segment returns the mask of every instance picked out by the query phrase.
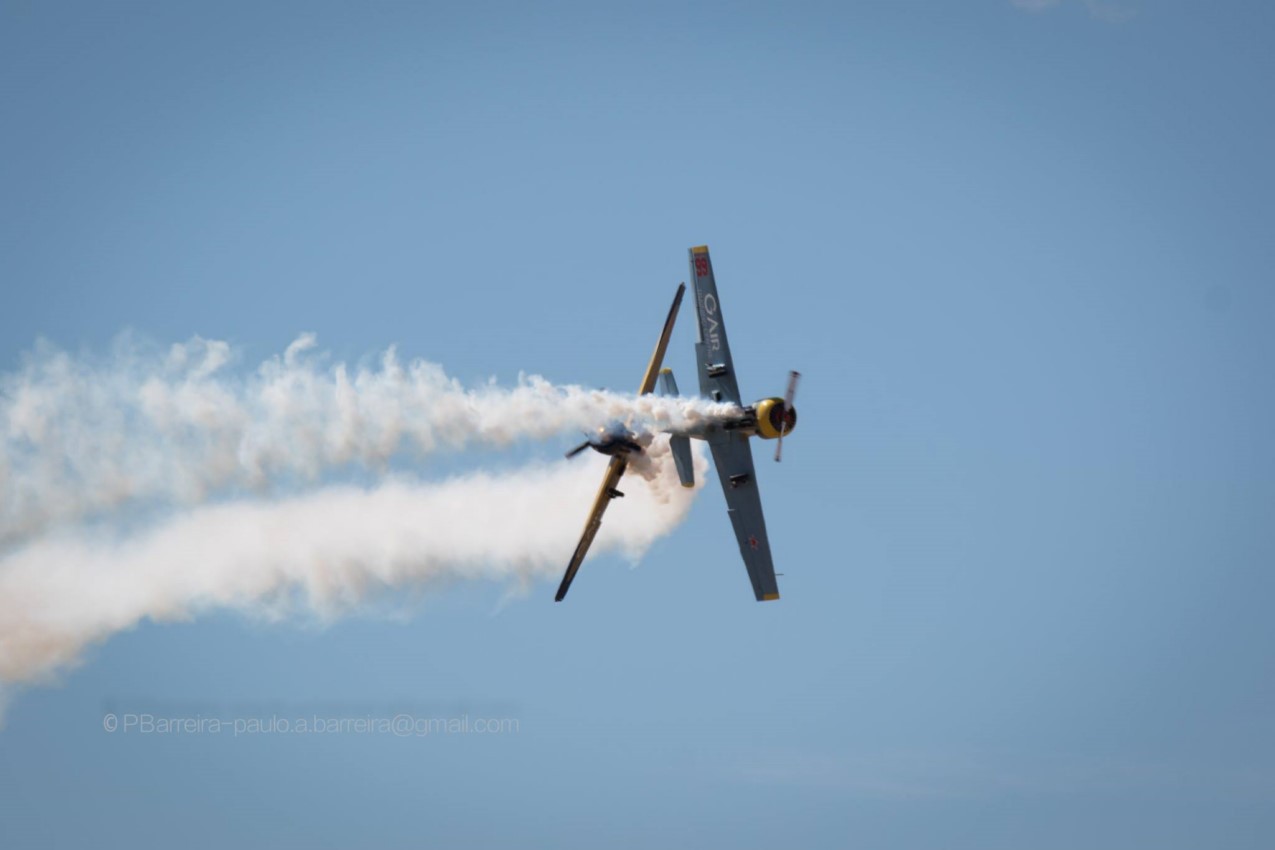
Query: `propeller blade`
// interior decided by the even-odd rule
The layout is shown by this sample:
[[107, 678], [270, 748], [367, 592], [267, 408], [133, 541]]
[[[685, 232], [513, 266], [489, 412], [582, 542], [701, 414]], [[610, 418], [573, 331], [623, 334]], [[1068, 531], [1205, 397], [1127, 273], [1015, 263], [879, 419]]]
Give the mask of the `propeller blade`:
[[784, 399], [784, 414], [776, 446], [775, 461], [780, 463], [781, 459], [783, 437], [787, 429], [788, 412], [792, 407], [795, 396], [796, 388], [800, 377], [800, 373], [794, 370], [790, 372], [789, 380]]
[[785, 407], [790, 408], [794, 400], [798, 382], [801, 376], [799, 372], [794, 370], [790, 372], [789, 380], [784, 399]]
[[591, 443], [587, 440], [565, 453], [565, 457], [569, 459], [574, 457], [586, 449], [590, 447]]

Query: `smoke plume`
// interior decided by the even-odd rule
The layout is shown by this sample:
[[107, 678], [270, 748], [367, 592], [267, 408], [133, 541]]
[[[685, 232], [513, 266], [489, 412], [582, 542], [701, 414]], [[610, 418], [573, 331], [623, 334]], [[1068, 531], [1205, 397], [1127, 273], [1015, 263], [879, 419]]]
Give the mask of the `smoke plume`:
[[[102, 529], [57, 536], [32, 542], [0, 559], [0, 682], [36, 682], [76, 660], [85, 647], [142, 621], [186, 620], [212, 608], [232, 608], [272, 617], [301, 612], [329, 619], [401, 587], [421, 588], [464, 579], [527, 581], [559, 576], [575, 544], [605, 466], [604, 458], [592, 456], [586, 462], [528, 466], [500, 475], [474, 474], [430, 485], [391, 480], [371, 489], [332, 487], [275, 502], [253, 501], [199, 507], [140, 535], [121, 539]], [[665, 438], [657, 438], [649, 451], [648, 479], [625, 482], [626, 498], [612, 504], [592, 551], [618, 550], [635, 559], [683, 519], [694, 494], [679, 484]], [[698, 478], [702, 481], [708, 463], [698, 454]]]
[[[545, 438], [619, 419], [639, 433], [648, 450], [633, 462], [622, 486], [628, 497], [612, 504], [593, 551], [620, 551], [635, 559], [683, 519], [696, 491], [680, 486], [662, 426], [691, 426], [731, 410], [699, 400], [640, 397], [554, 385], [538, 377], [522, 377], [515, 387], [464, 387], [435, 365], [420, 361], [402, 364], [391, 349], [374, 366], [350, 368], [312, 352], [314, 337], [304, 336], [245, 376], [232, 368], [236, 355], [226, 343], [197, 339], [162, 352], [124, 341], [108, 359], [77, 356], [41, 345], [14, 374], [0, 376], [0, 689], [44, 681], [79, 661], [86, 648], [143, 621], [185, 620], [210, 609], [233, 609], [274, 618], [296, 613], [324, 619], [391, 598], [396, 590], [429, 588], [457, 580], [482, 579], [517, 585], [561, 574], [600, 481], [605, 459], [595, 455], [422, 483], [390, 468], [393, 458]], [[374, 473], [372, 486], [333, 485], [333, 474], [352, 467]], [[709, 464], [696, 452], [697, 481], [702, 483]]]
[[418, 457], [440, 451], [457, 451], [471, 445], [504, 446], [518, 440], [541, 440], [621, 418], [636, 427], [689, 426], [730, 408], [689, 398], [642, 397], [556, 385], [536, 376], [524, 377], [512, 389], [490, 384], [466, 389], [438, 365], [418, 360], [404, 365], [390, 348], [373, 367], [350, 368], [313, 352], [315, 337], [305, 334], [245, 377], [226, 367], [238, 358], [226, 342], [196, 339], [163, 352], [123, 339], [110, 358], [77, 357], [43, 344], [27, 357], [20, 371], [0, 377], [0, 550], [53, 526], [150, 499], [194, 505], [227, 490], [265, 491], [285, 480], [316, 481], [326, 470], [354, 466], [382, 472], [395, 454], [406, 451]]

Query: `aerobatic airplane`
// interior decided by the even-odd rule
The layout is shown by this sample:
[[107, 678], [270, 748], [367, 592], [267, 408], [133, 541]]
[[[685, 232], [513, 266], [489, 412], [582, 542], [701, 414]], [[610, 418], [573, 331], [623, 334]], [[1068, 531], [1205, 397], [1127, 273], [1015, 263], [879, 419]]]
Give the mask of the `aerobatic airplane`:
[[[793, 403], [799, 372], [791, 372], [785, 397], [766, 398], [746, 407], [741, 402], [707, 245], [690, 249], [690, 260], [698, 317], [697, 366], [701, 394], [715, 401], [735, 403], [740, 409], [739, 417], [717, 421], [690, 431], [671, 430], [670, 444], [680, 481], [686, 488], [694, 485], [690, 438], [704, 439], [708, 442], [725, 495], [728, 511], [757, 601], [780, 599], [749, 442], [751, 436], [777, 440], [775, 460], [780, 461], [783, 437], [795, 428], [797, 417]], [[569, 458], [589, 448], [612, 457], [580, 538], [555, 597], [562, 602], [601, 525], [602, 516], [611, 500], [624, 495], [617, 488], [632, 455], [643, 451], [639, 438], [621, 421], [599, 428], [596, 436], [567, 452]], [[661, 366], [685, 289], [684, 282], [678, 289], [637, 394], [644, 395], [657, 389], [662, 396], [679, 394], [672, 371]]]

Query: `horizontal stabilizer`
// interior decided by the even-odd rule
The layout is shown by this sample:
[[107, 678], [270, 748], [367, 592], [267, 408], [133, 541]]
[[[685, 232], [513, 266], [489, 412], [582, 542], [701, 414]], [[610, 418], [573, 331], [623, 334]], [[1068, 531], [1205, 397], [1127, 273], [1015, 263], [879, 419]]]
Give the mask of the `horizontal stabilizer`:
[[670, 438], [670, 448], [672, 452], [680, 481], [683, 487], [690, 488], [694, 486], [694, 475], [690, 442], [688, 437], [683, 435], [677, 435]]
[[[688, 436], [672, 436], [669, 441], [682, 487], [694, 487], [694, 477], [691, 450]], [[656, 390], [660, 396], [675, 397], [679, 395], [677, 384], [671, 369], [666, 368], [661, 370], [658, 378]]]
[[661, 396], [674, 397], [679, 395], [678, 388], [673, 373], [671, 369], [665, 368], [660, 372], [657, 384], [657, 394]]

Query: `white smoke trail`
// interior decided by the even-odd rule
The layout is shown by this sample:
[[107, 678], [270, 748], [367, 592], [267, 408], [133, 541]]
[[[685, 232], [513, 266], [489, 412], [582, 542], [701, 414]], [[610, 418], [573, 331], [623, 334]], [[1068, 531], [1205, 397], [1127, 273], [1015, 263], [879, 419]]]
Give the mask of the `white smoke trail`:
[[434, 364], [417, 360], [404, 365], [390, 348], [375, 367], [350, 368], [313, 352], [315, 337], [303, 334], [279, 357], [270, 358], [245, 377], [226, 367], [238, 358], [227, 343], [197, 338], [163, 352], [124, 338], [107, 359], [71, 355], [45, 344], [26, 356], [21, 370], [0, 377], [0, 551], [56, 526], [142, 500], [196, 504], [215, 494], [244, 488], [260, 491], [289, 476], [312, 482], [332, 467], [357, 465], [380, 471], [398, 451], [424, 453], [473, 445], [505, 445], [519, 439], [540, 439], [618, 419], [640, 426], [690, 426], [733, 409], [696, 399], [634, 396], [552, 384], [540, 377], [523, 377], [514, 388], [487, 385], [467, 389]]
[[[83, 530], [35, 540], [0, 558], [0, 687], [43, 681], [76, 661], [87, 647], [144, 621], [185, 620], [211, 608], [230, 608], [274, 616], [301, 611], [327, 618], [360, 606], [391, 588], [431, 586], [452, 580], [475, 578], [519, 582], [560, 575], [575, 544], [602, 474], [604, 459], [590, 454], [587, 461], [530, 466], [501, 475], [475, 474], [425, 486], [395, 479], [372, 489], [334, 487], [276, 502], [254, 501], [199, 507], [131, 540]], [[592, 551], [618, 550], [636, 558], [683, 519], [695, 494], [679, 484], [665, 437], [655, 438], [639, 475], [623, 479], [627, 498], [613, 502]], [[696, 452], [697, 481], [702, 484], [708, 465], [701, 450]]]

